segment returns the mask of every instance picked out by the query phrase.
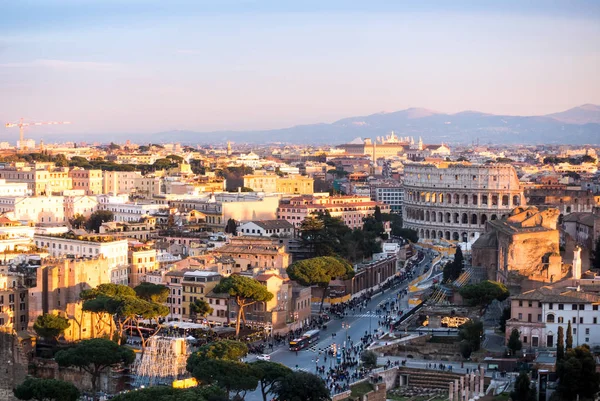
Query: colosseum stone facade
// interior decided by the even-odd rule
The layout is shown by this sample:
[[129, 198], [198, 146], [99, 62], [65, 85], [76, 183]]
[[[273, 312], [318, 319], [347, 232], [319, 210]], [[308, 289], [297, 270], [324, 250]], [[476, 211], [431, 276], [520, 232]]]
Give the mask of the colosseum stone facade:
[[404, 168], [404, 197], [403, 218], [405, 227], [417, 230], [420, 239], [442, 239], [466, 242], [475, 241], [484, 230], [486, 221], [498, 219], [509, 214], [512, 209], [523, 204], [525, 200], [521, 186], [515, 170], [510, 164], [495, 164], [477, 165], [444, 162], [442, 163], [407, 163]]

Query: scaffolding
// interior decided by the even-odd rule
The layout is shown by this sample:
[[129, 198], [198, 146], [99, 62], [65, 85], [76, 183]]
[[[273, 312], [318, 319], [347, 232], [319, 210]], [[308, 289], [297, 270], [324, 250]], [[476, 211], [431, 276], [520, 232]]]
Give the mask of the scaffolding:
[[186, 365], [187, 359], [190, 353], [190, 349], [185, 338], [168, 337], [158, 336], [150, 339], [143, 355], [135, 361], [133, 370], [134, 376], [134, 387], [161, 385], [170, 385], [173, 381], [187, 376], [186, 369]]

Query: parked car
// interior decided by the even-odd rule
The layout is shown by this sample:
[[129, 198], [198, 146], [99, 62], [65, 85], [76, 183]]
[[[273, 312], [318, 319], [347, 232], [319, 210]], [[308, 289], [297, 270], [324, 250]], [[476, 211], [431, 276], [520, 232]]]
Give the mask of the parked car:
[[260, 354], [262, 355], [258, 355], [257, 358], [258, 360], [269, 361], [271, 360], [269, 359], [271, 359], [269, 354]]

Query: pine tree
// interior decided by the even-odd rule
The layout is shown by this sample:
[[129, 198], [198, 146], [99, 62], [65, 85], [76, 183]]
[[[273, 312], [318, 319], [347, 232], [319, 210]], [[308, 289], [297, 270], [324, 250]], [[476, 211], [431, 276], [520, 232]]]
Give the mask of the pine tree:
[[557, 361], [560, 361], [564, 359], [565, 352], [564, 347], [564, 331], [562, 326], [558, 327], [557, 341], [556, 348], [557, 348], [557, 352], [556, 357], [557, 355]]
[[591, 261], [590, 268], [593, 269], [600, 269], [600, 236], [596, 241], [594, 245], [594, 249], [592, 253], [591, 251], [590, 258], [590, 263]]
[[516, 352], [522, 349], [522, 343], [520, 339], [520, 335], [519, 331], [515, 328], [513, 328], [511, 332], [511, 334], [508, 341], [508, 347], [510, 350], [512, 355], [514, 356]]
[[568, 324], [566, 336], [566, 343], [565, 341], [566, 350], [568, 350], [572, 349], [573, 342], [572, 331], [571, 321], [569, 321]]

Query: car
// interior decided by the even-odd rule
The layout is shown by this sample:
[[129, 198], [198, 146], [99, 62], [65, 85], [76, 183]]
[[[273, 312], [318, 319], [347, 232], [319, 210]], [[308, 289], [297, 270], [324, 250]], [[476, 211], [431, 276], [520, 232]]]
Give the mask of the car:
[[271, 358], [270, 355], [266, 354], [260, 354], [262, 355], [258, 355], [257, 358], [258, 360], [269, 361], [270, 361]]

